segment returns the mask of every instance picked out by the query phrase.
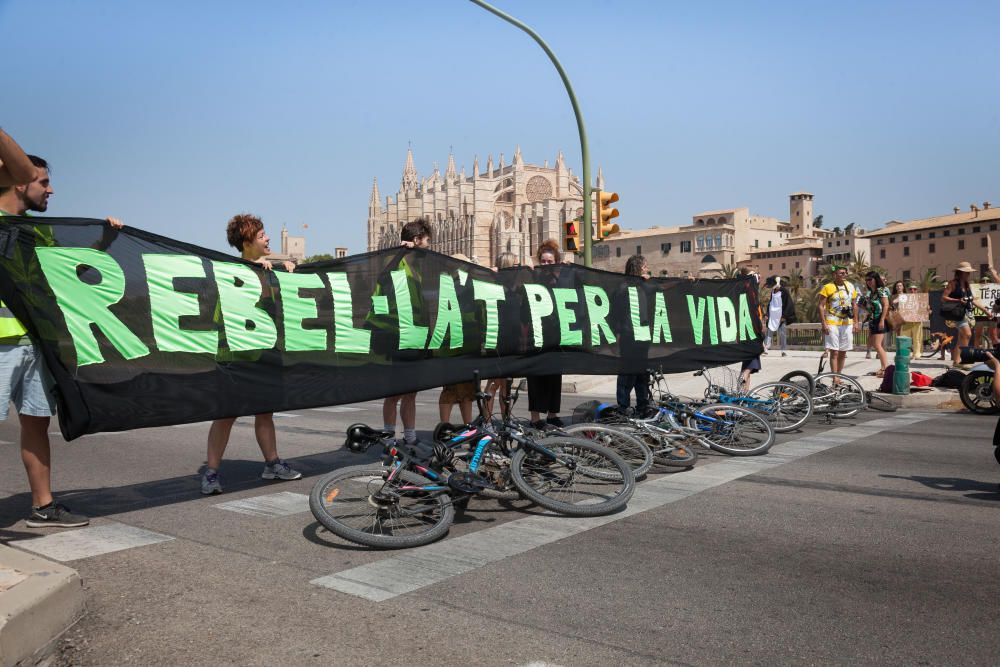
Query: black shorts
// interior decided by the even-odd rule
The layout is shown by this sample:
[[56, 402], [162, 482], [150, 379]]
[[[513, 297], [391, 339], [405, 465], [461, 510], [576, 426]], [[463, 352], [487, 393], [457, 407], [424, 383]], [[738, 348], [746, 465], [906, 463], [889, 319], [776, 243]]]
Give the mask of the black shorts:
[[870, 334], [884, 334], [888, 332], [888, 324], [880, 329], [879, 324], [879, 320], [871, 320], [868, 326]]

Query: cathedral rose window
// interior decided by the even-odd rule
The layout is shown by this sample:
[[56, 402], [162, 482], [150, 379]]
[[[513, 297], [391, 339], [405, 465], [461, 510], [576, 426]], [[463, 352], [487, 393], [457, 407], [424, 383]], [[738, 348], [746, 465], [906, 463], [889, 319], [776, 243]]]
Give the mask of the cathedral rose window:
[[536, 175], [529, 179], [526, 186], [526, 195], [529, 202], [542, 201], [551, 198], [552, 194], [552, 186], [549, 180], [542, 176]]

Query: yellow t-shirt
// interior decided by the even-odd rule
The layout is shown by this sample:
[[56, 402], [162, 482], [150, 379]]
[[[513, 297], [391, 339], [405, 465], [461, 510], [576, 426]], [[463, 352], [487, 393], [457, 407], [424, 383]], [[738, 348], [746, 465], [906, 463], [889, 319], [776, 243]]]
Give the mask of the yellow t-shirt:
[[839, 286], [832, 282], [825, 285], [818, 295], [826, 298], [826, 313], [825, 323], [832, 326], [853, 324], [854, 305], [858, 297], [857, 289], [849, 281], [845, 281], [843, 285]]

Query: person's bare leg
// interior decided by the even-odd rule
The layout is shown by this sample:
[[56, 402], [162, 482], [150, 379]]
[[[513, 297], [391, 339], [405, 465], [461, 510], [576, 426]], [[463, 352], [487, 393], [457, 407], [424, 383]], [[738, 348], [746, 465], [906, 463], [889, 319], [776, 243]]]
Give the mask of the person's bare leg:
[[880, 369], [883, 373], [888, 365], [888, 360], [887, 353], [883, 346], [884, 338], [884, 334], [875, 334], [871, 336], [873, 341], [873, 345], [879, 360], [881, 368]]
[[272, 413], [260, 414], [255, 416], [255, 433], [258, 444], [266, 462], [271, 462], [278, 458], [276, 440], [276, 432]]
[[842, 373], [845, 366], [847, 351], [837, 351], [837, 372]]
[[414, 429], [416, 416], [416, 392], [402, 396], [400, 403], [400, 417], [405, 429]]
[[383, 425], [390, 428], [395, 429], [397, 418], [396, 406], [401, 396], [392, 396], [384, 399], [382, 411], [383, 415]]
[[51, 417], [43, 417], [27, 415], [19, 415], [20, 429], [20, 447], [22, 461], [26, 471], [32, 496], [32, 503], [35, 508], [47, 505], [52, 502], [51, 487], [51, 453], [48, 432]]
[[538, 422], [540, 419], [540, 413], [536, 411], [530, 411], [530, 417], [532, 422]]
[[450, 416], [454, 404], [450, 402], [439, 402], [439, 422], [450, 422]]
[[464, 425], [465, 424], [469, 424], [472, 420], [472, 401], [467, 399], [459, 402], [459, 406]]
[[960, 363], [960, 355], [962, 347], [968, 346], [971, 336], [971, 328], [962, 326], [957, 329], [957, 341], [953, 347], [951, 352], [952, 356], [952, 360], [954, 364]]
[[232, 427], [237, 418], [228, 418], [213, 421], [210, 427], [207, 444], [206, 466], [214, 470], [218, 470], [223, 455], [228, 443]]

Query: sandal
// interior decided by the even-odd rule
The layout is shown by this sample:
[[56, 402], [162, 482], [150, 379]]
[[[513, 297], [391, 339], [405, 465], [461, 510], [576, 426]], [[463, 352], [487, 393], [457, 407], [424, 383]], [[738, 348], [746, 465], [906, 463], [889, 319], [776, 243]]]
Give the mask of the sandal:
[[884, 369], [880, 369], [874, 373], [875, 376], [879, 378], [884, 378]]

